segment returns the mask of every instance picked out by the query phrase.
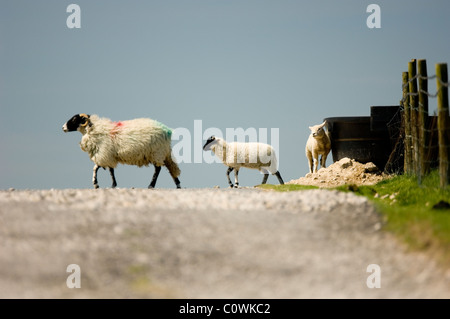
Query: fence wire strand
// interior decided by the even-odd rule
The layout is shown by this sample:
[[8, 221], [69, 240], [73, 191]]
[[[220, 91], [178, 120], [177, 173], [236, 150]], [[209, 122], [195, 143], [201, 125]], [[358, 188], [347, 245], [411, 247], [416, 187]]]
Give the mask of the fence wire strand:
[[[400, 101], [399, 111], [401, 115], [396, 114], [393, 118], [387, 125], [389, 130], [397, 128], [399, 132], [396, 136], [390, 137], [396, 139], [395, 145], [385, 169], [397, 170], [408, 169], [405, 164], [405, 156], [409, 155], [411, 159], [410, 168], [410, 173], [414, 173], [418, 176], [419, 185], [421, 182], [422, 173], [428, 173], [431, 169], [439, 167], [439, 161], [447, 167], [450, 159], [443, 159], [439, 160], [439, 148], [449, 150], [450, 132], [448, 142], [439, 145], [438, 136], [438, 117], [435, 112], [431, 117], [428, 110], [424, 106], [421, 100], [410, 98], [424, 95], [428, 98], [437, 98], [441, 91], [448, 89], [449, 83], [444, 81], [436, 75], [428, 76], [423, 76], [417, 73], [415, 76], [407, 80], [402, 86], [403, 95]], [[417, 84], [417, 92], [409, 92], [409, 86], [413, 81], [422, 80], [433, 80], [437, 78], [438, 89], [435, 93], [431, 93], [423, 89]], [[405, 112], [407, 112], [410, 120], [409, 126], [407, 134], [405, 123]], [[445, 105], [443, 116], [450, 118], [448, 112], [448, 105]], [[410, 147], [410, 155], [406, 153], [406, 147]], [[446, 127], [447, 132], [450, 131], [450, 127]], [[414, 116], [411, 121], [412, 113]], [[424, 120], [424, 123], [418, 123]], [[450, 125], [450, 119], [447, 124]], [[425, 137], [424, 141], [420, 140]]]

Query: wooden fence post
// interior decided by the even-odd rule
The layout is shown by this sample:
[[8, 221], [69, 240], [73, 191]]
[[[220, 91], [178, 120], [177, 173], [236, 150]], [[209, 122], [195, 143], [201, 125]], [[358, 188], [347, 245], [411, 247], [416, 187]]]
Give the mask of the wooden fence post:
[[[412, 166], [414, 173], [419, 176], [418, 172], [419, 162], [419, 153], [417, 127], [417, 123], [418, 97], [417, 88], [416, 69], [416, 60], [412, 59], [408, 64], [409, 81], [410, 105], [410, 118], [411, 128], [412, 150]], [[421, 181], [419, 178], [419, 184]]]
[[418, 121], [418, 128], [419, 146], [419, 173], [420, 179], [429, 173], [429, 159], [427, 158], [425, 149], [428, 144], [429, 139], [429, 135], [426, 126], [428, 122], [428, 96], [427, 94], [428, 90], [427, 69], [426, 60], [422, 59], [418, 60], [419, 88], [419, 98]]
[[449, 112], [448, 89], [448, 74], [446, 62], [441, 64], [436, 64], [437, 91], [438, 93], [437, 97], [438, 109], [438, 130], [439, 152], [439, 163], [440, 185], [443, 188], [447, 187], [450, 182], [450, 142], [450, 117]]
[[402, 74], [403, 102], [403, 110], [404, 134], [404, 173], [408, 175], [412, 174], [411, 147], [411, 134], [410, 117], [409, 94], [408, 72], [403, 72]]

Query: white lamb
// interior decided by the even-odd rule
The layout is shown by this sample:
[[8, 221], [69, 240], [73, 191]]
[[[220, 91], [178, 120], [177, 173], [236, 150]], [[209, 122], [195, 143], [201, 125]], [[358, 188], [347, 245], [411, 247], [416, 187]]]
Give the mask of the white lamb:
[[83, 136], [80, 143], [81, 149], [89, 154], [90, 158], [95, 164], [93, 171], [93, 180], [94, 188], [98, 188], [97, 176], [97, 172], [100, 167], [109, 168], [112, 179], [112, 188], [117, 186], [114, 174], [114, 169], [118, 163], [131, 165], [144, 166], [148, 166], [151, 162], [155, 167], [155, 171], [151, 182], [148, 188], [154, 188], [162, 166], [166, 166], [174, 181], [177, 188], [181, 188], [179, 178], [180, 170], [176, 162], [172, 160], [171, 147], [171, 138], [172, 130], [160, 122], [151, 119], [145, 118], [117, 122], [113, 122], [106, 118], [100, 118], [96, 115], [78, 114], [75, 115], [63, 125], [64, 132], [79, 131]]
[[[211, 136], [207, 141], [203, 147], [204, 152], [210, 150], [229, 168], [226, 173], [228, 181], [230, 187], [239, 188], [238, 176], [239, 170], [242, 167], [253, 169], [257, 169], [264, 174], [262, 184], [266, 184], [269, 174], [269, 172], [277, 177], [280, 184], [284, 184], [280, 174], [277, 168], [277, 158], [274, 149], [270, 145], [262, 143], [248, 143], [236, 142], [228, 143], [222, 138]], [[229, 174], [235, 169], [235, 185], [231, 182]]]
[[324, 127], [327, 123], [325, 120], [322, 124], [308, 127], [312, 131], [307, 141], [305, 150], [308, 161], [310, 173], [317, 173], [319, 159], [319, 155], [321, 155], [321, 167], [326, 167], [326, 160], [329, 153], [331, 149], [331, 142], [328, 131], [325, 131]]

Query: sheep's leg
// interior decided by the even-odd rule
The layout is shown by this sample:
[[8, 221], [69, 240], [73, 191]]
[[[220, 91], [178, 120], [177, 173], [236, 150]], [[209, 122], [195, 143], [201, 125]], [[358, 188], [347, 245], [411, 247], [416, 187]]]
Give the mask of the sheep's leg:
[[264, 173], [264, 176], [261, 184], [266, 184], [267, 180], [268, 180], [269, 174], [268, 173]]
[[156, 184], [157, 179], [161, 170], [161, 166], [156, 166], [155, 164], [155, 171], [150, 184], [148, 187], [150, 189], [154, 188]]
[[239, 170], [240, 169], [235, 169], [235, 183], [234, 188], [239, 188], [238, 176]]
[[181, 189], [180, 182], [178, 178], [177, 177], [173, 179], [176, 185], [176, 187], [177, 189]]
[[319, 162], [319, 157], [318, 159], [319, 155], [318, 154], [313, 152], [313, 165], [314, 169], [313, 167], [313, 172], [316, 173], [318, 168]]
[[226, 174], [227, 176], [228, 181], [230, 188], [233, 188], [233, 182], [232, 184], [229, 174], [230, 176], [230, 174], [233, 170], [232, 166], [231, 168], [230, 166], [227, 170]]
[[259, 169], [260, 173], [264, 174], [263, 180], [262, 180], [261, 184], [266, 184], [268, 178], [269, 172], [268, 170], [264, 168], [261, 168]]
[[306, 154], [308, 160], [309, 170], [310, 173], [313, 173], [313, 161], [311, 152], [308, 151]]
[[326, 163], [327, 155], [323, 154], [321, 157], [321, 167], [325, 168], [326, 167]]
[[96, 189], [100, 188], [99, 187], [97, 179], [97, 173], [100, 167], [100, 166], [96, 164], [93, 169], [93, 180], [92, 178], [94, 188]]
[[114, 169], [110, 167], [109, 169], [112, 180], [112, 184], [111, 188], [115, 188], [117, 185], [116, 179], [115, 178]]
[[284, 182], [278, 170], [275, 174], [280, 184], [283, 185], [284, 183]]
[[176, 185], [177, 190], [178, 189], [181, 189], [180, 182], [178, 178], [179, 174], [180, 176], [180, 171], [178, 166], [176, 162], [173, 160], [171, 155], [169, 155], [164, 162], [164, 164], [167, 168]]

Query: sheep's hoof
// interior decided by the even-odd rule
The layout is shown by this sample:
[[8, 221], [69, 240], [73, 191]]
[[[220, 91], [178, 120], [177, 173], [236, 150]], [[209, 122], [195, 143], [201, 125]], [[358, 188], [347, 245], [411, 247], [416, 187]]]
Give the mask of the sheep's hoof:
[[99, 186], [98, 185], [94, 185], [94, 189], [99, 189]]
[[228, 187], [233, 188], [234, 188], [234, 185], [233, 184], [229, 184], [231, 185]]
[[234, 185], [234, 188], [239, 188], [239, 185], [235, 184], [237, 185]]

